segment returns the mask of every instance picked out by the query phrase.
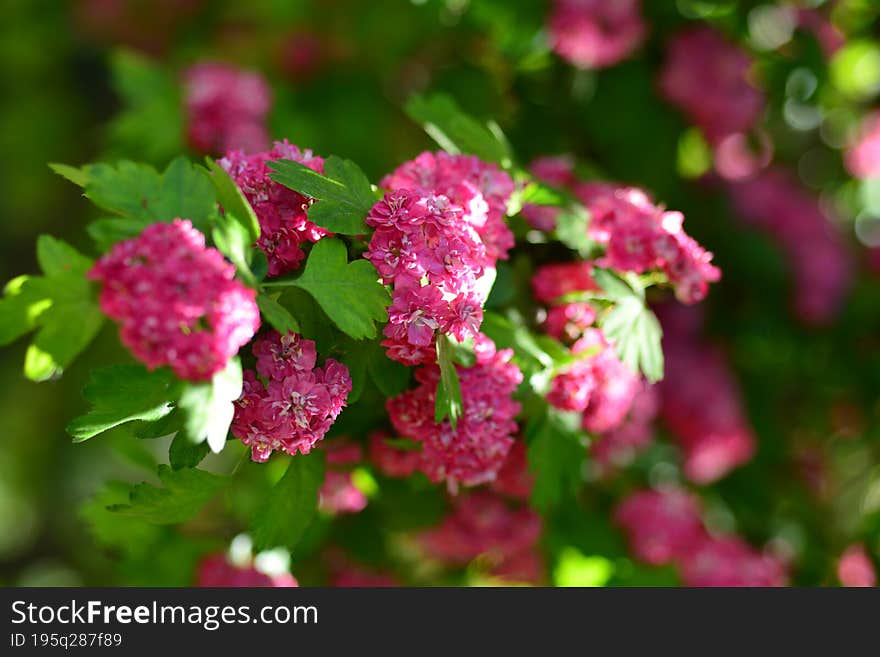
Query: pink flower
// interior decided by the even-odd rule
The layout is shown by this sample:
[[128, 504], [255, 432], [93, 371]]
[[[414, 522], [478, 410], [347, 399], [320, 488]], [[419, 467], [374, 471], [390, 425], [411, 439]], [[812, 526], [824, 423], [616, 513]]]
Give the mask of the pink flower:
[[686, 586], [701, 587], [774, 587], [785, 586], [787, 579], [785, 566], [777, 559], [757, 551], [738, 537], [732, 536], [715, 538], [706, 536], [683, 558], [680, 568], [683, 582]]
[[198, 567], [196, 585], [200, 587], [298, 587], [298, 581], [288, 573], [276, 576], [270, 576], [258, 571], [251, 565], [237, 566], [232, 564], [227, 560], [226, 555], [221, 553], [208, 556], [201, 561]]
[[764, 95], [749, 79], [752, 62], [749, 55], [712, 28], [702, 25], [680, 33], [668, 42], [666, 62], [659, 79], [660, 90], [667, 100], [681, 110], [699, 128], [710, 143], [716, 144], [729, 135], [736, 133], [747, 133], [755, 126], [764, 108]]
[[334, 515], [359, 512], [366, 508], [368, 501], [364, 493], [354, 485], [350, 472], [334, 470], [328, 470], [325, 475], [325, 479], [319, 493], [319, 505], [322, 510]]
[[618, 426], [602, 433], [590, 446], [590, 454], [599, 466], [602, 473], [607, 475], [617, 468], [624, 466], [631, 462], [636, 455], [649, 445], [653, 437], [652, 423], [658, 412], [660, 400], [657, 388], [643, 382], [631, 404], [627, 418]]
[[188, 220], [176, 219], [171, 224], [159, 223], [146, 227], [139, 237], [121, 242], [98, 261], [89, 273], [89, 278], [102, 284], [100, 300], [102, 311], [119, 323], [121, 341], [150, 369], [168, 365], [182, 380], [207, 380], [225, 367], [227, 363], [261, 326], [254, 290], [244, 286], [234, 278], [235, 270], [216, 249], [205, 247], [205, 238]]
[[596, 318], [596, 312], [593, 306], [585, 302], [575, 302], [571, 303], [565, 303], [551, 307], [547, 312], [547, 316], [543, 324], [544, 331], [549, 335], [565, 343], [571, 343], [577, 341], [594, 322]]
[[188, 139], [193, 148], [204, 153], [224, 153], [237, 148], [251, 153], [265, 148], [268, 142], [265, 120], [272, 103], [272, 94], [267, 82], [258, 74], [215, 62], [206, 62], [189, 67], [183, 74]]
[[873, 114], [864, 119], [854, 142], [848, 150], [845, 157], [845, 164], [852, 175], [858, 178], [865, 179], [880, 176], [880, 114]]
[[374, 431], [369, 438], [369, 455], [371, 461], [379, 471], [389, 477], [402, 478], [408, 477], [419, 469], [421, 458], [421, 446], [412, 440], [412, 449], [400, 449], [387, 442], [389, 436], [381, 431]]
[[244, 194], [256, 213], [262, 233], [256, 245], [266, 254], [269, 265], [268, 276], [276, 276], [297, 269], [305, 256], [302, 246], [309, 242], [315, 242], [328, 235], [327, 231], [308, 220], [306, 211], [313, 200], [271, 180], [268, 162], [280, 159], [294, 160], [319, 173], [323, 173], [323, 159], [313, 155], [310, 150], [302, 151], [285, 140], [274, 144], [272, 150], [247, 156], [243, 150], [231, 150], [218, 162], [230, 175]]
[[655, 205], [644, 191], [634, 188], [619, 187], [606, 183], [584, 183], [576, 186], [574, 192], [592, 214], [588, 231], [589, 237], [606, 248], [605, 256], [596, 262], [600, 266], [638, 273], [655, 270], [665, 273], [680, 300], [685, 303], [694, 303], [702, 300], [708, 293], [708, 284], [720, 280], [720, 271], [711, 264], [712, 255], [682, 231], [683, 216], [678, 212], [671, 212]]
[[593, 264], [588, 262], [573, 262], [571, 263], [558, 263], [543, 265], [538, 268], [532, 278], [531, 285], [536, 299], [543, 303], [551, 303], [558, 302], [562, 296], [579, 292], [599, 291], [599, 289], [592, 276]]
[[554, 9], [548, 21], [551, 45], [559, 55], [577, 67], [586, 69], [603, 68], [616, 64], [632, 54], [645, 40], [646, 26], [641, 14], [641, 0], [554, 0]]
[[852, 283], [854, 269], [851, 255], [831, 219], [820, 206], [818, 200], [798, 186], [787, 171], [777, 168], [764, 171], [757, 177], [731, 185], [730, 189], [734, 202], [742, 218], [774, 239], [786, 255], [795, 283], [794, 301], [795, 311], [803, 321], [813, 324], [827, 323], [838, 314]]
[[293, 333], [282, 336], [272, 332], [256, 341], [253, 348], [260, 374], [268, 380], [265, 386], [252, 370], [245, 371], [242, 396], [235, 402], [235, 412], [231, 429], [232, 434], [251, 448], [253, 461], [265, 462], [276, 449], [294, 455], [298, 453], [307, 454], [325, 435], [343, 409], [352, 385], [348, 370], [343, 364], [328, 358], [322, 367], [315, 367], [315, 344]]
[[471, 367], [456, 366], [460, 381], [463, 405], [462, 413], [454, 430], [448, 419], [439, 424], [434, 423], [435, 397], [440, 374], [438, 365], [428, 365], [415, 372], [419, 387], [388, 400], [386, 406], [393, 426], [399, 434], [423, 444], [419, 467], [434, 482], [445, 481], [452, 490], [459, 485], [472, 486], [494, 480], [513, 443], [512, 436], [518, 428], [514, 419], [521, 407], [511, 395], [522, 380], [522, 372], [509, 361], [513, 352], [505, 350], [496, 353], [492, 342], [481, 336], [476, 352], [478, 361]]
[[684, 473], [693, 481], [703, 484], [714, 482], [751, 458], [755, 450], [755, 438], [743, 410], [738, 388], [724, 356], [718, 349], [704, 343], [693, 333], [675, 333], [675, 315], [687, 311], [669, 306], [661, 315], [665, 332], [663, 343], [666, 367], [664, 379], [660, 383], [662, 418], [675, 437], [684, 454]]
[[521, 440], [516, 440], [513, 445], [496, 478], [490, 485], [492, 490], [510, 498], [525, 500], [529, 498], [534, 484], [534, 477], [529, 468], [525, 442]]
[[514, 506], [484, 489], [454, 498], [452, 513], [437, 527], [420, 534], [420, 543], [429, 556], [450, 565], [461, 566], [482, 555], [492, 564], [492, 572], [500, 576], [506, 574], [518, 581], [539, 581], [543, 570], [541, 563], [524, 555], [533, 555], [542, 529], [541, 518], [526, 506]]
[[837, 577], [841, 584], [848, 587], [874, 587], [877, 583], [877, 575], [875, 567], [863, 544], [858, 543], [849, 546], [840, 557], [837, 566]]
[[660, 490], [644, 490], [630, 494], [617, 508], [614, 515], [615, 522], [625, 531], [629, 540], [630, 548], [637, 558], [649, 564], [656, 565], [674, 562], [688, 555], [703, 538], [704, 531], [700, 515], [701, 511], [698, 499], [683, 490], [673, 488]]

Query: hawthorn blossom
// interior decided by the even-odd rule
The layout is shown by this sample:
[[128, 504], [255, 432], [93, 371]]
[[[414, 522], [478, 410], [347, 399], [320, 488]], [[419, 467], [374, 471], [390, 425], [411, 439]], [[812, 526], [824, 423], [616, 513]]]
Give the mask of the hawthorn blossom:
[[590, 446], [590, 454], [603, 474], [607, 474], [615, 469], [631, 462], [635, 456], [649, 445], [653, 437], [652, 423], [659, 411], [660, 400], [657, 387], [642, 382], [633, 399], [626, 417], [619, 425], [601, 433]]
[[525, 506], [512, 504], [486, 490], [477, 490], [454, 498], [452, 511], [438, 527], [422, 532], [418, 541], [429, 557], [453, 566], [463, 566], [481, 556], [490, 564], [490, 573], [512, 581], [539, 582], [543, 575], [543, 565], [535, 549], [542, 530], [542, 522], [537, 513]]
[[495, 480], [491, 482], [490, 486], [493, 491], [510, 498], [524, 500], [529, 499], [534, 483], [534, 476], [529, 468], [526, 445], [523, 440], [516, 440], [497, 474]]
[[542, 303], [549, 304], [558, 302], [567, 295], [577, 293], [599, 291], [599, 287], [592, 277], [593, 264], [585, 261], [566, 263], [556, 263], [539, 266], [531, 280], [532, 291], [537, 301]]
[[104, 313], [120, 323], [120, 340], [150, 369], [169, 365], [180, 379], [195, 381], [208, 380], [217, 372], [225, 368], [228, 362], [259, 328], [260, 320], [254, 290], [243, 285], [235, 279], [235, 268], [215, 249], [206, 247], [204, 235], [194, 228], [189, 220], [176, 219], [171, 223], [156, 223], [145, 228], [139, 237], [119, 242], [95, 264], [88, 274], [89, 279], [101, 282], [100, 304]]
[[696, 544], [681, 562], [680, 570], [684, 586], [703, 587], [776, 587], [783, 586], [787, 583], [786, 567], [776, 558], [758, 551], [737, 536], [713, 537], [706, 536]]
[[319, 491], [319, 509], [333, 515], [361, 512], [367, 505], [368, 501], [364, 492], [355, 485], [350, 468], [363, 460], [363, 450], [361, 445], [345, 438], [335, 438], [330, 443], [325, 445], [324, 451], [326, 455], [327, 468], [324, 481]]
[[661, 395], [661, 417], [674, 436], [684, 455], [684, 472], [690, 480], [703, 484], [713, 483], [753, 457], [756, 443], [752, 429], [745, 414], [736, 381], [722, 352], [712, 345], [704, 342], [693, 332], [698, 325], [690, 323], [690, 330], [681, 330], [689, 324], [684, 320], [676, 320], [676, 315], [692, 313], [691, 309], [668, 307], [659, 312], [664, 329], [663, 346], [665, 361], [665, 377], [659, 384]]
[[644, 41], [647, 29], [641, 14], [641, 0], [554, 0], [552, 12], [548, 20], [548, 29], [552, 48], [562, 57], [579, 68], [588, 69], [604, 68], [616, 64], [631, 55]]
[[188, 140], [194, 149], [203, 153], [216, 154], [239, 149], [249, 153], [265, 149], [269, 140], [265, 122], [273, 100], [270, 86], [261, 75], [217, 62], [203, 62], [186, 69], [183, 74], [185, 104]]
[[200, 587], [298, 587], [299, 585], [296, 579], [289, 573], [273, 576], [262, 573], [249, 564], [239, 566], [230, 562], [225, 554], [220, 553], [207, 556], [198, 565], [196, 585]]
[[877, 585], [877, 571], [863, 543], [858, 543], [849, 546], [841, 555], [838, 561], [836, 570], [838, 579], [843, 586], [852, 587], [873, 587]]
[[621, 187], [606, 183], [581, 183], [573, 191], [590, 212], [591, 218], [588, 230], [589, 237], [607, 248], [604, 256], [595, 262], [598, 266], [637, 273], [658, 270], [666, 275], [680, 301], [684, 303], [697, 303], [706, 296], [709, 284], [720, 280], [720, 270], [711, 264], [712, 254], [703, 249], [696, 241], [685, 233], [682, 226], [684, 218], [680, 212], [668, 211], [654, 204], [646, 193], [640, 189]]
[[701, 516], [701, 505], [696, 497], [681, 489], [670, 488], [659, 490], [643, 490], [632, 493], [620, 503], [614, 513], [614, 520], [626, 533], [631, 550], [636, 557], [645, 562], [654, 565], [671, 563], [686, 556], [704, 536]]
[[271, 150], [247, 156], [243, 150], [230, 150], [218, 163], [234, 180], [253, 208], [260, 226], [260, 235], [257, 245], [266, 255], [268, 260], [268, 275], [274, 277], [297, 269], [305, 256], [302, 246], [307, 243], [313, 243], [328, 235], [327, 231], [308, 220], [307, 209], [314, 200], [273, 181], [270, 177], [271, 171], [266, 163], [276, 160], [286, 159], [298, 162], [319, 173], [323, 173], [324, 160], [309, 150], [301, 150], [285, 140], [276, 142]]
[[751, 57], [743, 50], [712, 28], [702, 25], [677, 34], [667, 43], [667, 58], [659, 79], [660, 89], [665, 98], [683, 112], [696, 125], [711, 144], [717, 144], [727, 136], [737, 133], [748, 133], [757, 123], [764, 109], [765, 101], [763, 92], [753, 84], [750, 78]]
[[852, 257], [832, 221], [815, 198], [798, 186], [789, 173], [782, 169], [767, 169], [754, 178], [731, 185], [730, 189], [735, 206], [743, 219], [775, 240], [785, 254], [794, 278], [794, 305], [796, 313], [803, 321], [814, 324], [827, 323], [839, 313], [851, 286], [854, 272]]
[[384, 342], [389, 358], [410, 365], [435, 362], [434, 344], [437, 333], [450, 334], [461, 340], [475, 337], [482, 322], [482, 306], [489, 292], [485, 276], [513, 245], [513, 237], [503, 220], [507, 201], [513, 190], [513, 182], [506, 173], [473, 157], [423, 153], [414, 160], [403, 165], [383, 180], [382, 185], [392, 190], [372, 208], [365, 222], [375, 229], [365, 257], [373, 263], [385, 284], [394, 286]]
[[[276, 449], [294, 455], [298, 453], [307, 454], [322, 439], [343, 409], [352, 385], [348, 369], [343, 364], [328, 358], [322, 367], [315, 367], [314, 343], [292, 333], [282, 336], [273, 330], [257, 338], [252, 348], [257, 360], [258, 371], [245, 370], [242, 395], [235, 403], [235, 413], [231, 428], [232, 434], [252, 449], [253, 461], [265, 462]], [[258, 376], [266, 379], [265, 384]]]
[[398, 433], [422, 444], [422, 451], [419, 467], [433, 482], [446, 481], [451, 490], [455, 490], [459, 484], [473, 486], [494, 480], [514, 442], [512, 436], [518, 428], [514, 418], [520, 412], [520, 404], [512, 400], [512, 394], [522, 380], [522, 372], [511, 362], [512, 350], [496, 351], [494, 343], [480, 334], [475, 345], [476, 363], [470, 367], [456, 366], [462, 392], [462, 412], [454, 429], [448, 418], [439, 424], [434, 421], [436, 393], [441, 371], [437, 365], [426, 365], [415, 372], [418, 387], [388, 400], [386, 406], [393, 426]]
[[400, 440], [411, 443], [412, 449], [402, 449], [388, 443], [389, 435], [383, 431], [375, 431], [369, 435], [368, 446], [368, 452], [371, 461], [381, 473], [389, 477], [402, 478], [408, 477], [419, 469], [421, 458], [421, 445], [413, 441]]

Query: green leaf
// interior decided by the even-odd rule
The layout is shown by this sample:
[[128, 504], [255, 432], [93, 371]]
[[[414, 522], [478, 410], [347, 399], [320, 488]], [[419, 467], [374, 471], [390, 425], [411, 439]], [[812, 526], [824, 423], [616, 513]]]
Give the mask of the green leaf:
[[210, 450], [207, 442], [198, 443], [194, 443], [183, 433], [181, 432], [176, 434], [169, 447], [169, 462], [173, 470], [177, 470], [185, 468], [194, 468], [206, 457]]
[[453, 98], [444, 94], [433, 94], [429, 96], [416, 95], [410, 98], [406, 105], [406, 113], [422, 126], [429, 136], [435, 140], [441, 148], [452, 154], [466, 153], [475, 155], [484, 160], [509, 166], [512, 159], [508, 144], [486, 126], [463, 112]]
[[587, 232], [590, 220], [589, 212], [580, 204], [573, 203], [561, 209], [557, 216], [555, 234], [557, 239], [570, 249], [578, 253], [581, 257], [589, 258], [596, 248], [596, 243], [590, 239]]
[[249, 260], [252, 252], [252, 241], [246, 227], [240, 223], [230, 213], [222, 214], [217, 213], [214, 218], [214, 226], [211, 233], [213, 242], [217, 249], [233, 263], [240, 278], [251, 287], [256, 287], [257, 280], [250, 268]]
[[124, 517], [110, 511], [111, 507], [128, 504], [131, 487], [127, 484], [120, 482], [108, 482], [80, 508], [79, 515], [87, 524], [92, 535], [98, 544], [130, 552], [141, 550], [152, 543], [162, 528], [144, 522], [138, 518]]
[[313, 246], [303, 272], [298, 278], [290, 279], [279, 278], [263, 284], [265, 286], [296, 286], [308, 292], [337, 327], [354, 339], [373, 338], [377, 334], [375, 323], [387, 321], [387, 307], [390, 303], [390, 297], [385, 287], [379, 282], [377, 272], [371, 263], [362, 259], [349, 263], [345, 244], [337, 239], [324, 238]]
[[606, 270], [596, 269], [594, 273], [595, 278], [609, 299], [614, 301], [615, 305], [602, 320], [601, 327], [607, 338], [613, 341], [618, 355], [634, 372], [641, 372], [649, 382], [655, 382], [663, 378], [664, 362], [662, 347], [662, 329], [655, 315], [645, 304], [643, 291], [636, 291], [625, 282]]
[[111, 511], [126, 516], [139, 518], [154, 524], [174, 524], [186, 521], [196, 515], [228, 482], [228, 478], [219, 476], [197, 469], [185, 469], [173, 470], [170, 466], [160, 465], [158, 469], [158, 476], [162, 487], [157, 487], [147, 483], [138, 484], [130, 490], [128, 504], [116, 504], [109, 507]]
[[149, 58], [131, 51], [117, 51], [110, 56], [110, 68], [112, 85], [122, 102], [123, 108], [114, 118], [109, 127], [110, 139], [115, 151], [128, 154], [136, 154], [153, 162], [164, 161], [183, 150], [184, 120], [180, 81], [167, 67]]
[[86, 168], [79, 168], [60, 163], [48, 163], [51, 170], [79, 187], [85, 187], [88, 182], [89, 178]]
[[437, 355], [441, 376], [437, 389], [435, 403], [435, 422], [439, 423], [448, 417], [452, 428], [455, 429], [458, 419], [461, 415], [463, 404], [459, 378], [453, 360], [453, 350], [450, 344], [450, 339], [444, 335], [440, 335], [437, 340]]
[[7, 284], [0, 305], [0, 344], [7, 344], [33, 329], [38, 329], [34, 339], [27, 351], [25, 359], [25, 375], [32, 380], [43, 381], [58, 376], [91, 341], [97, 333], [103, 321], [94, 290], [85, 277], [93, 262], [65, 243], [43, 234], [37, 240], [37, 260], [45, 275], [40, 277], [20, 277]]
[[255, 552], [282, 546], [293, 551], [315, 517], [318, 503], [318, 493], [324, 479], [324, 464], [322, 452], [317, 450], [305, 455], [296, 455], [291, 458], [289, 467], [282, 478], [278, 481], [254, 518], [251, 528]]
[[[103, 163], [87, 165], [78, 170], [64, 165], [52, 165], [54, 170], [73, 182], [84, 185], [84, 193], [97, 207], [121, 216], [127, 221], [119, 228], [120, 238], [138, 234], [147, 225], [158, 222], [169, 222], [176, 218], [190, 219], [195, 227], [204, 232], [214, 211], [215, 195], [211, 182], [200, 169], [183, 157], [179, 157], [172, 161], [162, 175], [149, 165], [123, 160], [114, 165]], [[113, 233], [105, 220], [96, 230], [104, 240]]]
[[94, 241], [97, 248], [100, 252], [107, 252], [118, 242], [137, 237], [142, 231], [145, 226], [142, 220], [119, 217], [117, 218], [108, 218], [95, 220], [86, 226], [86, 231]]
[[544, 409], [531, 417], [525, 431], [528, 442], [527, 455], [530, 470], [534, 473], [535, 481], [531, 498], [532, 504], [538, 509], [545, 512], [576, 491], [582, 480], [581, 468], [585, 455], [585, 448], [579, 428], [580, 416], [575, 414], [562, 413], [545, 405]]
[[172, 406], [174, 378], [168, 370], [162, 369], [151, 372], [141, 365], [114, 365], [93, 371], [82, 395], [91, 403], [92, 409], [86, 414], [75, 419], [68, 425], [67, 430], [74, 438], [75, 442], [81, 442], [121, 424], [136, 420], [152, 422], [170, 414]]
[[370, 182], [361, 169], [353, 162], [332, 155], [324, 163], [324, 175], [319, 174], [303, 164], [290, 160], [269, 161], [268, 166], [275, 172], [269, 176], [277, 182], [295, 191], [318, 200], [309, 207], [308, 216], [313, 223], [335, 233], [357, 235], [369, 232], [365, 219], [375, 202]]
[[385, 397], [393, 397], [403, 392], [408, 388], [410, 377], [410, 369], [403, 365], [387, 358], [385, 351], [378, 340], [360, 340], [346, 339], [341, 346], [341, 360], [348, 367], [352, 382], [352, 390], [349, 394], [347, 401], [349, 405], [354, 404], [360, 397], [363, 392], [368, 376]]
[[225, 369], [215, 374], [210, 382], [196, 383], [188, 382], [184, 384], [183, 390], [178, 401], [178, 405], [184, 413], [183, 435], [192, 443], [197, 444], [206, 441], [211, 450], [218, 454], [225, 445], [234, 410], [233, 402], [240, 396], [242, 388], [242, 367], [237, 356], [230, 360]]
[[260, 312], [270, 325], [281, 334], [284, 335], [289, 332], [300, 333], [300, 327], [295, 317], [283, 306], [274, 298], [264, 293], [259, 293], [256, 299]]
[[215, 189], [217, 201], [223, 209], [226, 214], [231, 214], [241, 225], [245, 227], [250, 237], [250, 241], [255, 242], [260, 237], [260, 228], [258, 219], [252, 207], [241, 190], [228, 173], [211, 158], [206, 158], [206, 163], [210, 173], [209, 178]]

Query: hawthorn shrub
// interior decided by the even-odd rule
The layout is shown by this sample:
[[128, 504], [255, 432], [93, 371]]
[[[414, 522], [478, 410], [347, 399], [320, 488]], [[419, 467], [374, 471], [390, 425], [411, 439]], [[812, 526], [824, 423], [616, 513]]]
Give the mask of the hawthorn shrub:
[[[317, 153], [283, 112], [295, 104], [258, 71], [206, 57], [169, 68], [128, 50], [115, 53], [110, 68], [123, 105], [109, 132], [112, 157], [85, 166], [50, 165], [97, 209], [83, 250], [45, 234], [35, 245], [40, 273], [10, 280], [0, 301], [0, 343], [31, 334], [23, 371], [34, 382], [57, 380], [102, 331], [118, 337], [113, 359], [91, 369], [80, 413], [66, 427], [74, 442], [108, 440], [151, 470], [141, 483], [106, 481], [79, 512], [119, 583], [224, 586], [491, 584], [753, 586], [829, 583], [873, 586], [880, 529], [877, 489], [874, 279], [878, 121], [865, 107], [878, 91], [864, 81], [877, 50], [855, 36], [868, 9], [818, 7], [821, 3], [656, 3], [565, 0], [525, 3], [522, 16], [493, 0], [462, 8], [462, 33], [488, 34], [496, 69], [515, 69], [505, 91], [523, 105], [509, 131], [462, 110], [463, 94], [416, 92], [400, 103], [436, 146], [413, 150], [374, 179], [348, 154]], [[302, 85], [342, 55], [318, 32], [289, 36], [276, 62], [286, 79]], [[813, 131], [841, 153], [839, 172], [820, 185], [804, 181], [827, 154], [800, 134]], [[587, 126], [576, 138], [559, 129], [551, 147], [535, 149], [528, 131], [555, 132], [543, 112]], [[549, 87], [562, 109], [529, 102], [530, 85]], [[857, 215], [854, 234], [870, 248], [859, 250], [834, 214]], [[862, 75], [847, 75], [845, 62], [861, 52]], [[834, 83], [821, 99], [817, 69]], [[86, 25], [102, 10], [80, 3]], [[181, 21], [198, 10], [164, 8]]]

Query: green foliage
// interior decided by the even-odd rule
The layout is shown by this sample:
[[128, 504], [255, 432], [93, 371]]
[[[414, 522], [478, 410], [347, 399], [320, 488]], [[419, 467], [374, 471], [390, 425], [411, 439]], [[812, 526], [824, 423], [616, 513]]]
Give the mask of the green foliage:
[[169, 462], [173, 470], [189, 468], [195, 468], [206, 457], [210, 450], [207, 442], [195, 443], [183, 432], [178, 432], [173, 439], [169, 448]]
[[315, 224], [335, 233], [355, 235], [368, 233], [368, 229], [364, 220], [375, 202], [371, 184], [365, 174], [354, 162], [331, 155], [324, 163], [324, 176], [298, 162], [290, 160], [280, 160], [267, 163], [274, 172], [270, 177], [277, 182], [295, 191], [319, 200], [308, 209], [308, 217]]
[[615, 305], [602, 321], [602, 328], [607, 338], [614, 341], [618, 356], [635, 372], [641, 371], [649, 382], [655, 382], [663, 378], [664, 361], [661, 343], [662, 329], [653, 312], [647, 307], [642, 288], [635, 289], [607, 270], [595, 269], [594, 276], [608, 298], [614, 301]]
[[308, 292], [337, 327], [354, 339], [372, 338], [376, 336], [375, 322], [387, 321], [387, 307], [390, 303], [390, 296], [384, 286], [379, 282], [377, 272], [371, 263], [361, 258], [349, 264], [345, 244], [338, 239], [324, 238], [314, 245], [301, 275], [296, 278], [280, 278], [264, 283], [264, 287], [273, 286], [295, 286]]
[[318, 501], [318, 492], [324, 480], [324, 469], [323, 452], [314, 451], [309, 454], [293, 456], [283, 477], [278, 481], [254, 518], [251, 528], [255, 551], [278, 547], [285, 547], [293, 551], [314, 519]]
[[68, 425], [67, 430], [77, 442], [81, 442], [121, 424], [137, 420], [153, 422], [170, 414], [175, 393], [175, 379], [169, 370], [161, 369], [150, 372], [143, 365], [114, 365], [93, 371], [90, 380], [82, 393], [92, 406], [88, 413], [75, 419]]
[[256, 299], [259, 308], [262, 315], [274, 329], [283, 335], [290, 331], [300, 333], [300, 327], [298, 322], [294, 316], [283, 306], [277, 300], [277, 295], [270, 295], [263, 293], [259, 293]]
[[97, 333], [103, 321], [94, 290], [85, 275], [92, 266], [93, 262], [62, 241], [44, 235], [37, 240], [37, 260], [45, 276], [16, 278], [5, 287], [4, 296], [0, 303], [0, 345], [9, 343], [36, 328], [36, 334], [26, 353], [24, 370], [27, 377], [35, 381], [43, 381], [58, 376], [91, 341]]
[[226, 171], [210, 158], [206, 158], [206, 165], [209, 171], [209, 179], [214, 187], [217, 201], [225, 214], [234, 216], [236, 221], [246, 229], [252, 243], [260, 237], [260, 226], [256, 214], [242, 191]]
[[545, 512], [558, 504], [564, 499], [573, 495], [582, 482], [581, 470], [585, 454], [582, 432], [580, 428], [580, 415], [559, 411], [550, 407], [542, 402], [539, 410], [531, 416], [525, 430], [528, 446], [527, 451], [529, 467], [535, 478], [531, 499], [532, 504], [538, 509]]
[[114, 165], [103, 163], [92, 164], [76, 169], [67, 165], [50, 164], [54, 171], [83, 188], [85, 194], [97, 207], [120, 216], [123, 221], [116, 227], [108, 225], [108, 220], [102, 220], [99, 228], [92, 229], [105, 246], [111, 236], [122, 239], [136, 236], [147, 225], [158, 222], [169, 222], [176, 218], [189, 219], [201, 232], [206, 232], [215, 209], [215, 193], [209, 178], [201, 170], [183, 157], [178, 157], [171, 162], [161, 175], [149, 165], [123, 160]]
[[212, 451], [219, 452], [223, 449], [234, 413], [233, 402], [240, 396], [242, 388], [242, 369], [239, 358], [231, 358], [225, 369], [215, 374], [211, 381], [198, 383], [185, 382], [177, 404], [184, 414], [183, 430], [182, 434], [193, 444], [206, 442]]
[[589, 258], [596, 250], [597, 244], [589, 238], [587, 231], [590, 220], [589, 212], [581, 205], [577, 203], [570, 203], [561, 209], [556, 218], [556, 227], [554, 233], [557, 239], [570, 249], [574, 251], [584, 258]]
[[486, 126], [462, 111], [453, 98], [444, 94], [433, 94], [428, 96], [416, 95], [410, 98], [406, 105], [407, 114], [422, 126], [431, 138], [435, 140], [442, 149], [453, 154], [473, 154], [486, 161], [498, 163], [508, 168], [512, 163], [512, 157], [509, 146], [496, 126]]
[[368, 378], [384, 396], [391, 397], [400, 394], [408, 388], [410, 373], [409, 368], [386, 357], [385, 350], [381, 345], [379, 340], [356, 340], [348, 339], [341, 344], [341, 361], [348, 367], [352, 382], [352, 388], [347, 401], [349, 405], [358, 401], [362, 394]]
[[153, 162], [162, 161], [182, 150], [183, 120], [182, 104], [179, 81], [163, 67], [144, 56], [131, 51], [118, 51], [110, 57], [110, 69], [113, 88], [124, 104], [124, 111], [115, 117], [110, 127], [111, 140], [117, 149], [128, 154], [135, 153]]
[[157, 487], [145, 482], [134, 486], [129, 491], [127, 503], [114, 504], [109, 507], [111, 511], [121, 515], [140, 519], [157, 525], [181, 523], [195, 516], [224, 487], [228, 484], [229, 479], [199, 469], [187, 468], [175, 470], [168, 466], [160, 465], [157, 474], [162, 487]]
[[453, 351], [450, 338], [446, 336], [438, 336], [436, 346], [438, 363], [441, 375], [437, 388], [435, 402], [435, 422], [439, 423], [448, 418], [453, 429], [455, 429], [458, 419], [461, 415], [463, 408], [462, 394], [459, 380], [453, 359]]

